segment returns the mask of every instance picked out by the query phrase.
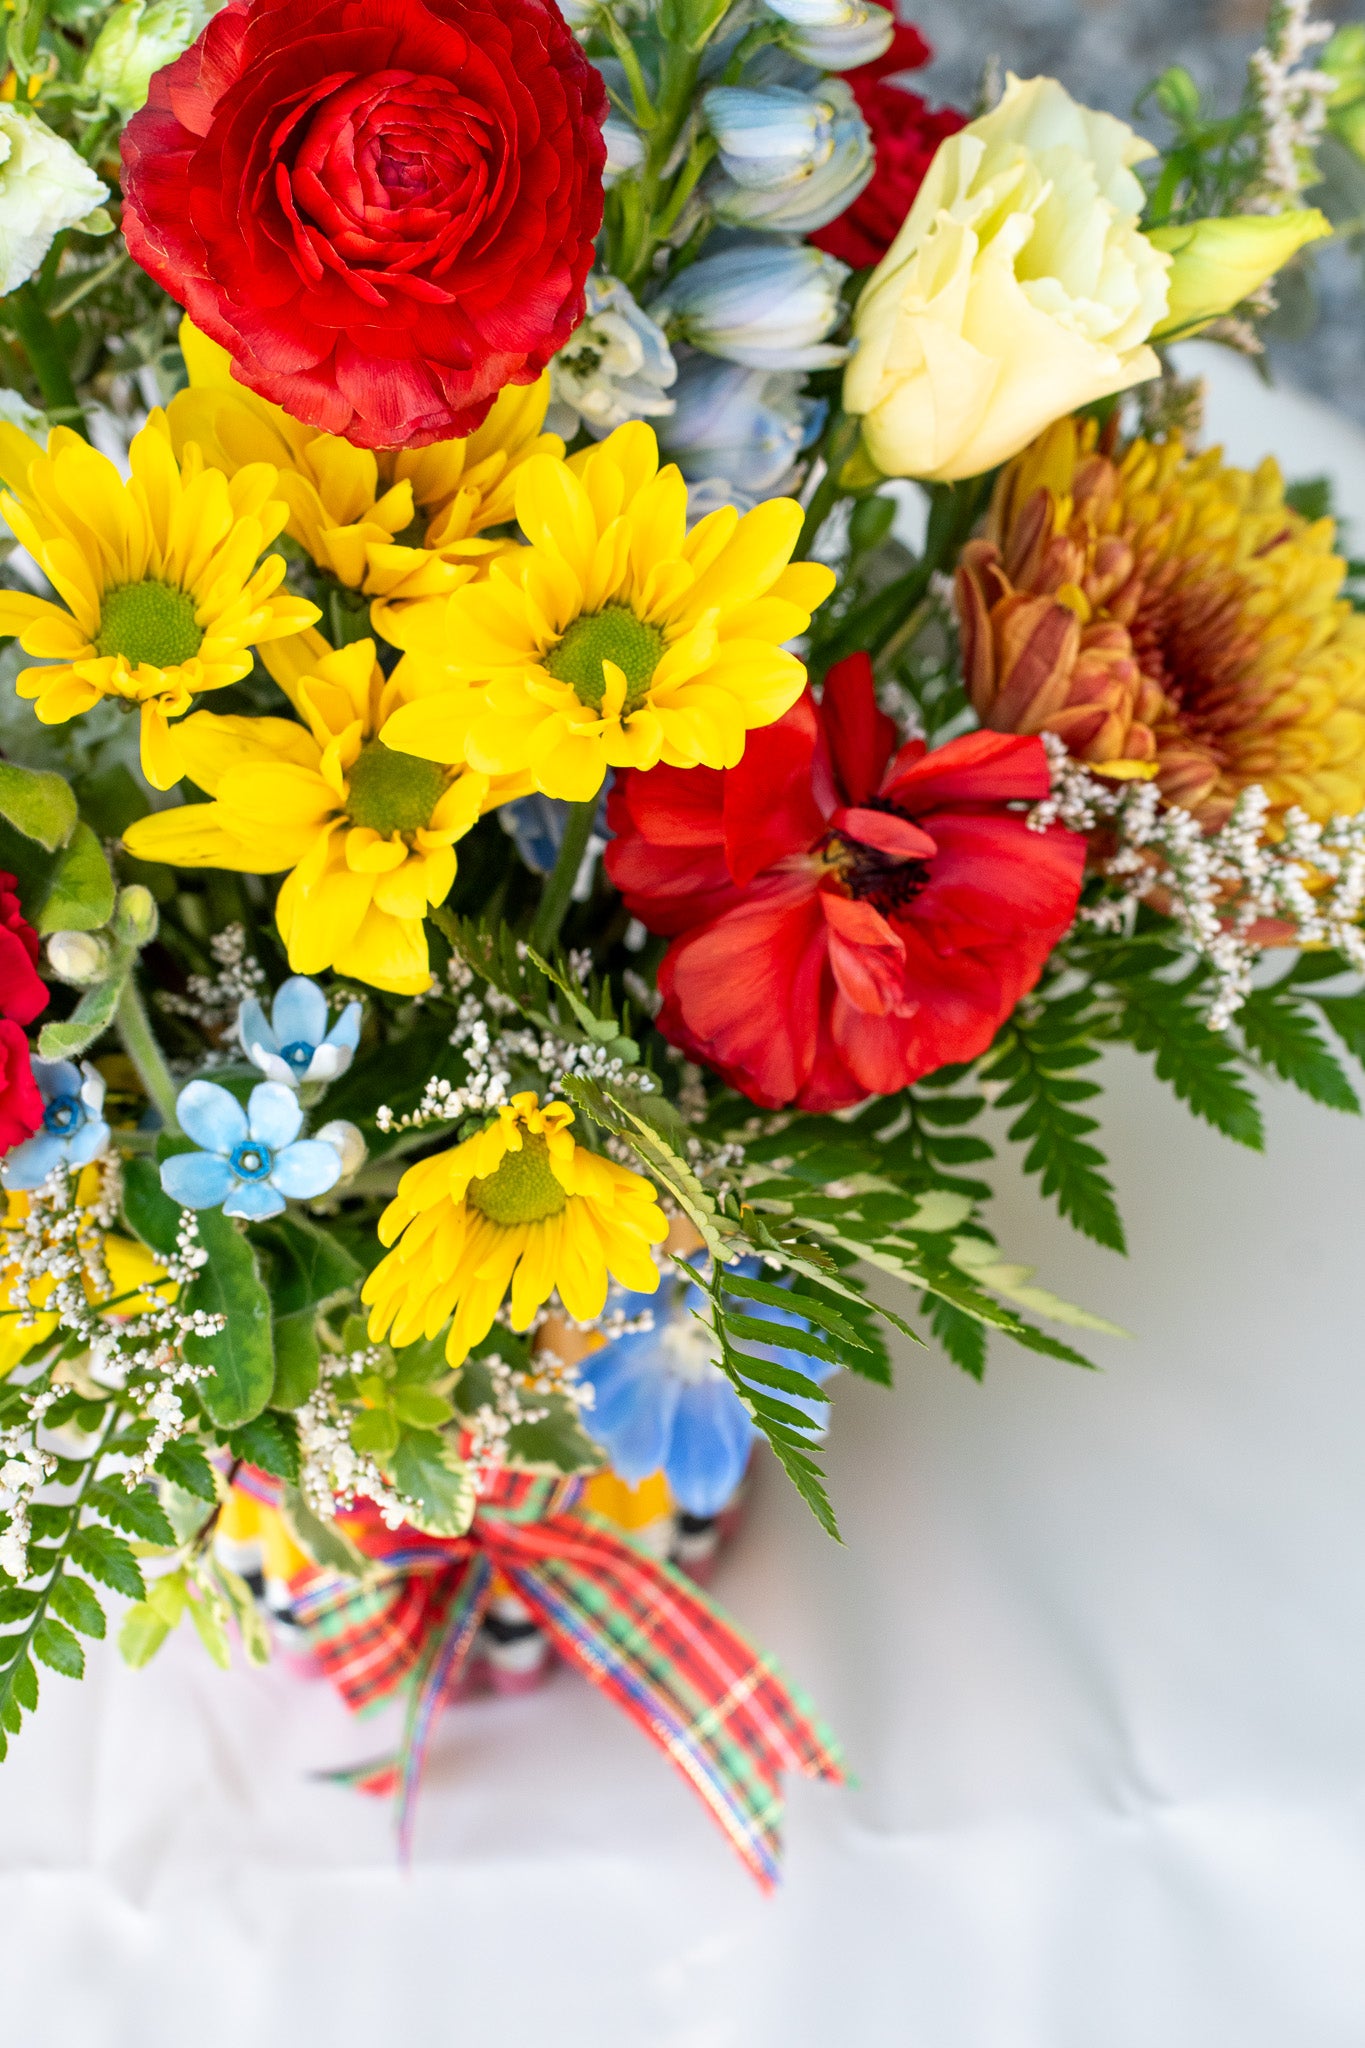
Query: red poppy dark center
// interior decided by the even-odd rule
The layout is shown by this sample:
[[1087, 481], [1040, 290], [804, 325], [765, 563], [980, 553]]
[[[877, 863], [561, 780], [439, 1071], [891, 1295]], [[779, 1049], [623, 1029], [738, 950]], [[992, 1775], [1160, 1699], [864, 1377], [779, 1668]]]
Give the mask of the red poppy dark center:
[[927, 886], [931, 873], [930, 859], [916, 854], [907, 856], [894, 850], [894, 840], [902, 835], [894, 829], [876, 834], [887, 843], [875, 845], [856, 835], [860, 812], [875, 812], [908, 828], [903, 838], [933, 844], [908, 815], [889, 798], [869, 797], [856, 809], [840, 813], [841, 830], [828, 836], [825, 846], [825, 857], [836, 867], [845, 889], [855, 900], [868, 900], [881, 915], [889, 917], [902, 912]]

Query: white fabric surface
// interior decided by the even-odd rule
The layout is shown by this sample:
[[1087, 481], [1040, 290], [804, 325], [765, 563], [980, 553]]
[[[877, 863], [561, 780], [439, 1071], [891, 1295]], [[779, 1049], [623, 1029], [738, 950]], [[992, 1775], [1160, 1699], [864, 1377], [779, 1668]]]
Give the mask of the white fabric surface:
[[[791, 1787], [785, 1891], [763, 1901], [685, 1785], [631, 1725], [568, 1673], [528, 1700], [463, 1707], [444, 1718], [423, 1798], [413, 1870], [396, 1870], [384, 1807], [306, 1776], [382, 1746], [324, 1690], [276, 1670], [219, 1675], [180, 1638], [142, 1675], [98, 1651], [82, 1687], [45, 1675], [43, 1704], [0, 1773], [0, 1958], [5, 2048], [283, 2048], [318, 2042], [556, 2042], [583, 2048], [1222, 2048], [1358, 2048], [1365, 2037], [1365, 1382], [1358, 1303], [1365, 1210], [1362, 1127], [1278, 1088], [1267, 1095], [1268, 1151], [1247, 1155], [1192, 1120], [1134, 1057], [1109, 1059], [1105, 1131], [1133, 1249], [1128, 1263], [1079, 1240], [1014, 1179], [995, 1207], [1001, 1241], [1058, 1290], [1115, 1316], [1135, 1336], [1093, 1346], [1105, 1370], [1093, 1376], [998, 1345], [983, 1389], [931, 1352], [903, 1351], [895, 1395], [855, 1382], [840, 1388], [829, 1471], [848, 1546], [831, 1545], [771, 1468], [715, 1591], [811, 1691], [845, 1741], [859, 1788]], [[1292, 474], [1324, 465], [1276, 432], [1276, 404], [1257, 392], [1253, 415], [1218, 426], [1243, 458], [1279, 441]], [[1333, 424], [1325, 445], [1356, 463], [1365, 501], [1360, 438]]]

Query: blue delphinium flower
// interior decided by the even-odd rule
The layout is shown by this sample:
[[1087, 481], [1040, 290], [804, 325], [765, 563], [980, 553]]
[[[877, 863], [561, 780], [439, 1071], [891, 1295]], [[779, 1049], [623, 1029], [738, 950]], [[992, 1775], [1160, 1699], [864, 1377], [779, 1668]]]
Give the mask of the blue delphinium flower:
[[110, 1129], [102, 1114], [106, 1084], [93, 1065], [33, 1058], [32, 1070], [44, 1103], [43, 1123], [35, 1135], [9, 1152], [0, 1175], [7, 1190], [26, 1191], [39, 1187], [60, 1162], [76, 1169], [91, 1162], [106, 1148]]
[[362, 1005], [358, 1000], [348, 1004], [336, 1024], [329, 1029], [327, 998], [319, 985], [308, 977], [296, 976], [285, 981], [275, 995], [269, 1022], [260, 1001], [250, 996], [239, 1006], [238, 1033], [249, 1058], [266, 1074], [268, 1080], [292, 1087], [337, 1079], [350, 1065], [360, 1037]]
[[184, 1208], [203, 1209], [221, 1206], [225, 1214], [259, 1220], [281, 1213], [288, 1197], [310, 1200], [328, 1191], [342, 1175], [342, 1155], [336, 1146], [318, 1139], [299, 1139], [304, 1113], [293, 1090], [272, 1080], [255, 1086], [246, 1110], [223, 1086], [195, 1079], [179, 1093], [176, 1113], [182, 1129], [202, 1150], [172, 1155], [161, 1164], [161, 1182], [166, 1193]]
[[[758, 1430], [720, 1365], [713, 1330], [692, 1311], [709, 1315], [709, 1300], [698, 1285], [676, 1273], [665, 1276], [656, 1296], [613, 1290], [608, 1305], [630, 1318], [651, 1310], [654, 1328], [616, 1338], [581, 1361], [578, 1373], [594, 1390], [594, 1404], [583, 1416], [584, 1427], [605, 1448], [617, 1473], [633, 1485], [662, 1468], [678, 1505], [688, 1514], [706, 1518], [718, 1513], [740, 1483]], [[745, 1349], [821, 1383], [833, 1367], [779, 1345], [750, 1344]], [[781, 1327], [809, 1329], [799, 1314], [745, 1300], [744, 1311]], [[811, 1415], [813, 1435], [824, 1425], [826, 1405], [783, 1392], [782, 1401]], [[761, 1270], [758, 1260], [742, 1261], [735, 1271], [752, 1277]], [[698, 1252], [689, 1263], [700, 1265], [706, 1255]]]

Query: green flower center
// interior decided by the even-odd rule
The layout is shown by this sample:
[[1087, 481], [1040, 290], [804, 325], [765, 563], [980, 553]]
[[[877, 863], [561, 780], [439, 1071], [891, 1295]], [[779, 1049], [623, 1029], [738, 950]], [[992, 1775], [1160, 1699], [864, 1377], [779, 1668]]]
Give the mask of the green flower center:
[[364, 746], [348, 775], [347, 811], [354, 825], [371, 828], [382, 836], [415, 831], [427, 826], [446, 785], [446, 771], [439, 764], [390, 749], [377, 739]]
[[142, 663], [165, 670], [190, 660], [198, 653], [205, 635], [195, 620], [195, 600], [185, 591], [157, 580], [147, 580], [105, 591], [102, 600], [100, 630], [94, 645], [101, 656], [122, 656], [134, 667]]
[[543, 1134], [522, 1131], [522, 1149], [508, 1152], [494, 1174], [472, 1180], [466, 1193], [469, 1204], [496, 1224], [508, 1226], [538, 1222], [563, 1211], [569, 1197], [551, 1170], [547, 1140]]
[[621, 715], [626, 716], [642, 703], [664, 650], [663, 631], [640, 620], [625, 606], [610, 606], [598, 613], [577, 618], [570, 626], [558, 645], [544, 657], [544, 665], [556, 679], [570, 684], [582, 704], [599, 709], [605, 693], [604, 661], [611, 660], [626, 677], [627, 691]]

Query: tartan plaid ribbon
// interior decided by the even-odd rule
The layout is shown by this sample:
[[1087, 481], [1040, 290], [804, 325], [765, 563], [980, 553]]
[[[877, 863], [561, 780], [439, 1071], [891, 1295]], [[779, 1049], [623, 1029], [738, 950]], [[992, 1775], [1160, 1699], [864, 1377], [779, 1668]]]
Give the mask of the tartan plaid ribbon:
[[582, 1482], [505, 1471], [491, 1480], [468, 1535], [454, 1540], [427, 1538], [408, 1528], [388, 1532], [372, 1512], [346, 1518], [347, 1530], [377, 1565], [365, 1583], [311, 1570], [293, 1581], [294, 1612], [322, 1666], [352, 1708], [362, 1713], [407, 1693], [406, 1723], [397, 1763], [343, 1776], [370, 1789], [397, 1788], [400, 1843], [408, 1851], [416, 1796], [434, 1722], [459, 1675], [482, 1621], [496, 1572], [510, 1582], [560, 1653], [617, 1702], [684, 1774], [764, 1890], [779, 1877], [782, 1772], [843, 1782], [840, 1751], [802, 1696], [691, 1582], [578, 1502]]

